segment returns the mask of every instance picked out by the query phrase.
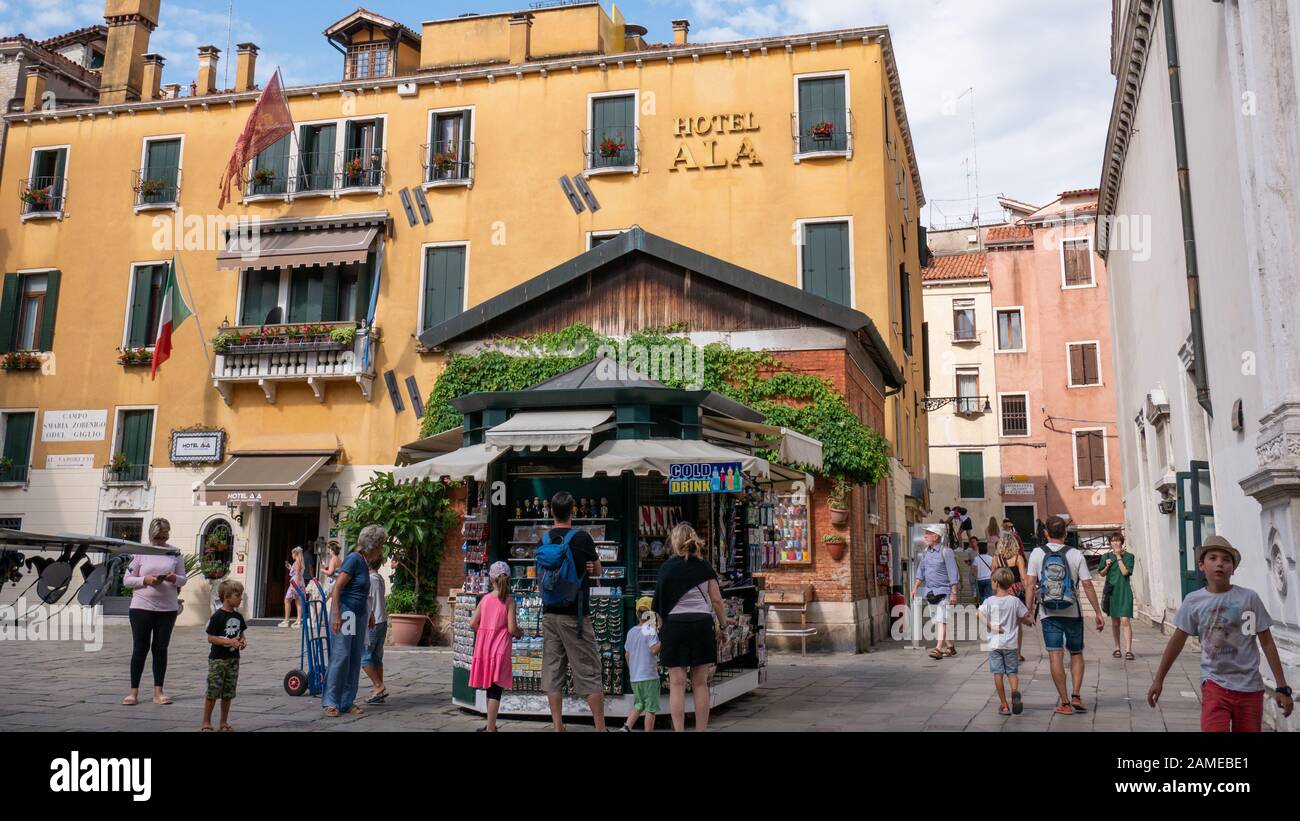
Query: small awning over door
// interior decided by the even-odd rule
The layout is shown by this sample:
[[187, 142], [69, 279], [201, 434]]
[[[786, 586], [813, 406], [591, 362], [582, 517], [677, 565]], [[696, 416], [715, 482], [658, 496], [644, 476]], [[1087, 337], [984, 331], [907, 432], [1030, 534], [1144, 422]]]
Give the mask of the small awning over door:
[[202, 501], [207, 504], [263, 504], [296, 505], [300, 489], [333, 457], [334, 453], [299, 453], [295, 454], [236, 456], [205, 479], [201, 491]]
[[226, 248], [218, 253], [217, 269], [279, 268], [360, 263], [366, 260], [379, 229], [375, 226], [354, 226], [253, 234], [234, 233], [228, 238]]
[[485, 445], [480, 444], [467, 447], [407, 466], [397, 468], [394, 472], [395, 480], [401, 484], [417, 482], [426, 479], [440, 480], [444, 477], [455, 481], [471, 478], [480, 482], [486, 482], [489, 467], [506, 452], [502, 450], [490, 449]]
[[610, 419], [615, 415], [612, 409], [564, 411], [521, 411], [506, 422], [486, 431], [486, 443], [489, 448], [505, 450], [576, 451], [589, 449], [594, 433], [611, 428]]

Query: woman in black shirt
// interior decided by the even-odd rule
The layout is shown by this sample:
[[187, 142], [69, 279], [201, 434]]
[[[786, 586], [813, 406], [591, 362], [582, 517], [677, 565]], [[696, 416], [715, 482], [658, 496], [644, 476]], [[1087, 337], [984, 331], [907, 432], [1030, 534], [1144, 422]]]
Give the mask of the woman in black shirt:
[[685, 688], [688, 673], [694, 695], [697, 731], [706, 730], [709, 716], [709, 679], [717, 662], [717, 642], [722, 634], [720, 626], [726, 617], [716, 573], [704, 556], [705, 544], [690, 524], [681, 523], [671, 532], [670, 543], [673, 556], [659, 569], [653, 607], [662, 620], [663, 628], [660, 634], [662, 663], [669, 669], [670, 707], [674, 729], [682, 732], [685, 728]]

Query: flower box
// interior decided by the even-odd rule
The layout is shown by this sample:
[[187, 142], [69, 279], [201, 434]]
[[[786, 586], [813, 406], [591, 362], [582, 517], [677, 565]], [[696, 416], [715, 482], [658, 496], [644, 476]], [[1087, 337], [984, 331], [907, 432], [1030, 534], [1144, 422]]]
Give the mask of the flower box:
[[54, 202], [53, 197], [49, 189], [29, 188], [24, 191], [22, 196], [23, 202], [27, 205], [34, 211], [50, 211], [54, 210]]
[[153, 352], [148, 348], [143, 347], [141, 348], [126, 348], [118, 349], [117, 363], [125, 367], [135, 367], [152, 366]]
[[36, 354], [28, 352], [14, 352], [0, 355], [0, 369], [7, 370], [34, 370], [41, 368], [41, 358]]
[[599, 147], [600, 155], [604, 158], [614, 158], [619, 156], [626, 148], [626, 144], [621, 137], [616, 138], [606, 137], [600, 142]]

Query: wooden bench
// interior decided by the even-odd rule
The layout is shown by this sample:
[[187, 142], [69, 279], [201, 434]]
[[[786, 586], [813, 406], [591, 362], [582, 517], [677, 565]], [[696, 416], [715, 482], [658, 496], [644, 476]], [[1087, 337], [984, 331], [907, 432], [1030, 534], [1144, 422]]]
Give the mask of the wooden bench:
[[809, 627], [807, 623], [807, 607], [813, 596], [813, 589], [810, 584], [799, 588], [769, 588], [764, 591], [766, 607], [769, 613], [796, 613], [800, 615], [801, 626], [797, 628], [766, 628], [767, 635], [771, 637], [797, 637], [801, 639], [801, 654], [806, 655], [807, 638], [817, 635], [819, 629], [815, 626]]

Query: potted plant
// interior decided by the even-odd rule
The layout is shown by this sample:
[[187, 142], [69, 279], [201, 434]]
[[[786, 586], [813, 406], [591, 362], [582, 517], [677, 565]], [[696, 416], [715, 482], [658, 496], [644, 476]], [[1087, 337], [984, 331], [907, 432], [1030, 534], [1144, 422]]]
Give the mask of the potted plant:
[[53, 197], [49, 188], [39, 188], [27, 187], [23, 193], [23, 202], [28, 205], [32, 211], [47, 211], [52, 210]]
[[848, 482], [842, 480], [836, 480], [829, 497], [829, 504], [832, 525], [839, 527], [847, 525], [849, 521], [849, 506], [853, 487]]
[[336, 344], [346, 347], [351, 347], [354, 343], [356, 331], [355, 327], [339, 327], [330, 331], [329, 336], [331, 341]]
[[262, 167], [254, 170], [251, 178], [255, 186], [263, 187], [271, 185], [276, 180], [276, 174], [274, 170], [270, 168]]
[[114, 474], [120, 474], [130, 470], [133, 466], [125, 454], [119, 452], [115, 455], [110, 464], [110, 472]]
[[832, 140], [835, 132], [835, 125], [831, 122], [827, 121], [823, 121], [815, 124], [811, 127], [810, 131], [814, 140], [818, 142], [828, 142]]
[[607, 136], [601, 140], [599, 147], [600, 153], [603, 158], [613, 158], [617, 157], [625, 150], [626, 146], [621, 134], [615, 137]]
[[828, 534], [823, 537], [823, 541], [826, 545], [830, 556], [833, 561], [838, 562], [842, 560], [848, 546], [848, 537], [841, 534]]
[[211, 339], [214, 351], [219, 354], [223, 353], [230, 347], [241, 343], [242, 339], [241, 335], [237, 333], [229, 331], [225, 331], [218, 334]]
[[433, 166], [436, 171], [440, 173], [447, 173], [453, 170], [458, 160], [457, 148], [454, 143], [449, 145], [445, 151], [439, 151], [434, 153], [433, 160]]
[[136, 188], [136, 192], [143, 198], [148, 198], [153, 197], [163, 192], [166, 186], [165, 180], [159, 179], [142, 179]]
[[119, 348], [117, 360], [118, 364], [125, 366], [147, 365], [152, 363], [152, 352], [147, 347], [129, 348]]
[[228, 573], [228, 563], [220, 559], [210, 559], [203, 562], [201, 566], [202, 575], [209, 580], [215, 580], [223, 578]]
[[0, 355], [0, 369], [9, 370], [19, 370], [36, 369], [40, 367], [41, 361], [39, 357], [34, 353], [22, 351]]
[[344, 170], [349, 182], [354, 182], [359, 179], [364, 169], [364, 164], [360, 157], [352, 159], [345, 163]]
[[391, 472], [376, 475], [362, 487], [357, 499], [340, 517], [339, 527], [349, 543], [355, 543], [362, 529], [371, 523], [380, 523], [386, 527], [390, 539], [389, 556], [398, 562], [387, 603], [394, 645], [413, 646], [420, 642], [426, 628], [438, 614], [437, 579], [445, 536], [456, 526], [458, 516], [451, 506], [447, 485], [429, 480], [411, 484], [398, 484]]

